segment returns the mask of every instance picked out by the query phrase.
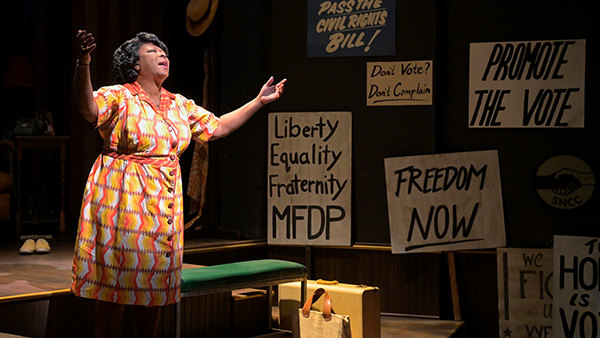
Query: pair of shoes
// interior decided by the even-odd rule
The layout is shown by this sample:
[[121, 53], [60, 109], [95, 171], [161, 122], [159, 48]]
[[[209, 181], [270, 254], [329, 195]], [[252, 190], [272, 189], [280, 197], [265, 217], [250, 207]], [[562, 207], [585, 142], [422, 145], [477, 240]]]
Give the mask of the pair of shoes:
[[19, 250], [19, 254], [26, 255], [36, 253], [42, 254], [50, 252], [50, 248], [49, 244], [45, 239], [41, 238], [36, 241], [32, 239], [30, 239], [26, 240]]

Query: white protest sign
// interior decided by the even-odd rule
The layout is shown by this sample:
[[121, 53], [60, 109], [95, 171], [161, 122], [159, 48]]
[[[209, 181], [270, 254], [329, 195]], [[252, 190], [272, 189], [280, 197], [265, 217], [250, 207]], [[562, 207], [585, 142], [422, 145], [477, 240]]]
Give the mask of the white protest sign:
[[584, 128], [585, 54], [585, 39], [580, 39], [567, 40], [470, 43], [469, 98], [469, 115], [468, 124], [469, 128]]
[[584, 338], [598, 337], [600, 332], [600, 238], [572, 236], [558, 236], [554, 235], [554, 278], [553, 283], [554, 287], [553, 310], [553, 337], [570, 337]]
[[504, 221], [497, 151], [480, 151], [457, 153], [385, 158], [385, 168], [389, 221], [392, 249], [392, 253], [428, 252], [435, 251], [501, 247], [505, 245]]
[[431, 105], [433, 96], [432, 88], [433, 86], [433, 61], [428, 60], [426, 61], [390, 62], [371, 62], [367, 63], [367, 91], [366, 95], [367, 99], [367, 106], [393, 106], [416, 105]]
[[553, 256], [552, 249], [499, 248], [497, 252], [498, 288], [499, 330], [499, 337], [550, 337], [552, 332], [552, 280]]
[[351, 129], [352, 117], [350, 112], [311, 112], [307, 113], [269, 113], [268, 138], [268, 173], [267, 184], [268, 206], [268, 244], [347, 246], [351, 244]]

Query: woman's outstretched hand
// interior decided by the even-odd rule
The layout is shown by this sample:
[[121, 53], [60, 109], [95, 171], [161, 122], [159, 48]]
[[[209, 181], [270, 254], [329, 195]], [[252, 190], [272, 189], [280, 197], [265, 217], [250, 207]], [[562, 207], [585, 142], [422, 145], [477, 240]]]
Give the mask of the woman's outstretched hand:
[[90, 54], [96, 47], [95, 40], [92, 34], [87, 32], [84, 30], [78, 30], [75, 41], [76, 41], [76, 46], [78, 53], [78, 57], [80, 64], [89, 64], [91, 58]]
[[262, 104], [265, 105], [274, 101], [278, 100], [283, 93], [284, 89], [284, 85], [287, 80], [288, 79], [284, 79], [275, 85], [272, 85], [275, 79], [271, 76], [267, 82], [263, 86], [260, 91], [258, 96]]

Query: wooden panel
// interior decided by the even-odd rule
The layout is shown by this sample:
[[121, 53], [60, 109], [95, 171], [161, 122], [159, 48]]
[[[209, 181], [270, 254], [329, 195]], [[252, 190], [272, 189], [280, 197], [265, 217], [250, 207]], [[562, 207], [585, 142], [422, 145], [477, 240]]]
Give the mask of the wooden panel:
[[[0, 332], [10, 333], [30, 337], [81, 337], [83, 331], [92, 334], [94, 325], [94, 301], [69, 295], [62, 295], [44, 299], [21, 302], [4, 303], [0, 304]], [[230, 292], [220, 293], [186, 298], [182, 299], [182, 337], [217, 337], [228, 336], [232, 328], [232, 298]], [[158, 337], [173, 337], [175, 332], [175, 305], [162, 307], [159, 319]], [[135, 334], [132, 314], [125, 311], [119, 338], [131, 337]], [[259, 306], [259, 311], [246, 308], [246, 312], [255, 312], [264, 314], [264, 305]]]
[[341, 282], [353, 284], [362, 284], [379, 287], [381, 291], [381, 311], [385, 313], [396, 313], [435, 316], [439, 316], [439, 254], [431, 254], [392, 255], [390, 251], [345, 249], [333, 248], [311, 248], [311, 261], [307, 264], [303, 247], [282, 247], [269, 246], [270, 257], [294, 261], [310, 266], [309, 279], [316, 279], [337, 280]]
[[49, 299], [49, 306], [47, 316], [47, 327], [46, 338], [53, 338], [76, 337], [83, 332], [88, 332], [91, 336], [94, 329], [94, 300], [84, 298], [76, 297], [71, 294], [60, 296], [54, 296]]
[[268, 332], [268, 326], [270, 318], [265, 314], [271, 314], [271, 310], [267, 311], [268, 304], [267, 301], [266, 290], [256, 290], [248, 289], [244, 292], [237, 292], [232, 301], [231, 337], [236, 338], [242, 338], [257, 335]]
[[41, 301], [31, 301], [15, 303], [0, 304], [0, 332], [16, 334], [31, 337], [44, 337], [46, 329], [46, 317], [48, 309], [48, 300]]
[[184, 255], [184, 263], [203, 265], [212, 265], [230, 263], [238, 261], [247, 260], [262, 259], [267, 258], [267, 248], [265, 244], [261, 246], [244, 248], [243, 249], [216, 251], [211, 251], [193, 250], [190, 252], [186, 251]]
[[[182, 300], [182, 321], [181, 330], [183, 337], [219, 337], [228, 336], [231, 326], [231, 292], [184, 298]], [[160, 337], [169, 337], [173, 330], [162, 330]], [[172, 318], [175, 318], [171, 316], [164, 316], [166, 321]]]
[[466, 323], [464, 329], [467, 335], [473, 337], [496, 337], [498, 334], [498, 304], [497, 275], [496, 255], [491, 253], [455, 253], [457, 280], [460, 300], [462, 320]]

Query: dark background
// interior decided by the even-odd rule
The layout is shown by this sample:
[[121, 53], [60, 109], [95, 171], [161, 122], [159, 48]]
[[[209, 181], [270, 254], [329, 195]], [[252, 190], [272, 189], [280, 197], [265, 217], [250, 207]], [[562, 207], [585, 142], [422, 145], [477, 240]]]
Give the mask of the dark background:
[[[201, 37], [190, 37], [184, 24], [187, 1], [92, 1], [54, 2], [23, 0], [8, 3], [9, 9], [2, 11], [2, 40], [5, 47], [0, 62], [5, 66], [10, 55], [26, 55], [31, 62], [35, 80], [34, 87], [2, 87], [2, 127], [6, 133], [16, 118], [33, 116], [33, 110], [49, 110], [53, 112], [57, 134], [71, 136], [68, 189], [68, 231], [75, 232], [81, 192], [89, 169], [101, 146], [97, 135], [70, 108], [70, 89], [76, 56], [73, 46], [73, 38], [78, 27], [86, 28], [95, 34], [98, 46], [93, 56], [92, 70], [94, 87], [112, 84], [109, 73], [112, 50], [139, 31], [155, 32], [170, 48], [172, 65], [171, 75], [164, 87], [202, 103], [203, 61], [207, 49], [215, 59], [209, 107], [218, 115], [236, 108], [254, 97], [269, 75], [288, 79], [285, 96], [259, 113], [243, 128], [228, 138], [210, 143], [211, 152], [208, 201], [202, 221], [206, 227], [238, 231], [243, 238], [264, 238], [266, 234], [266, 129], [268, 112], [352, 111], [353, 117], [352, 235], [354, 243], [389, 244], [389, 236], [383, 158], [399, 156], [498, 149], [501, 174], [507, 243], [511, 247], [551, 247], [553, 234], [596, 235], [594, 210], [598, 205], [597, 194], [584, 206], [568, 211], [551, 208], [540, 200], [533, 186], [533, 177], [538, 166], [551, 155], [565, 153], [576, 155], [597, 169], [598, 116], [593, 94], [597, 91], [597, 36], [593, 31], [590, 5], [578, 2], [566, 3], [559, 1], [396, 1], [396, 55], [381, 57], [308, 58], [306, 48], [306, 2], [289, 0], [267, 1], [221, 1], [214, 23]], [[585, 128], [555, 129], [467, 129], [469, 42], [586, 39]], [[434, 104], [430, 106], [367, 107], [365, 103], [365, 68], [368, 61], [405, 61], [434, 60]], [[181, 159], [185, 174], [191, 157], [191, 149]], [[6, 67], [0, 67], [0, 76], [4, 78]]]

